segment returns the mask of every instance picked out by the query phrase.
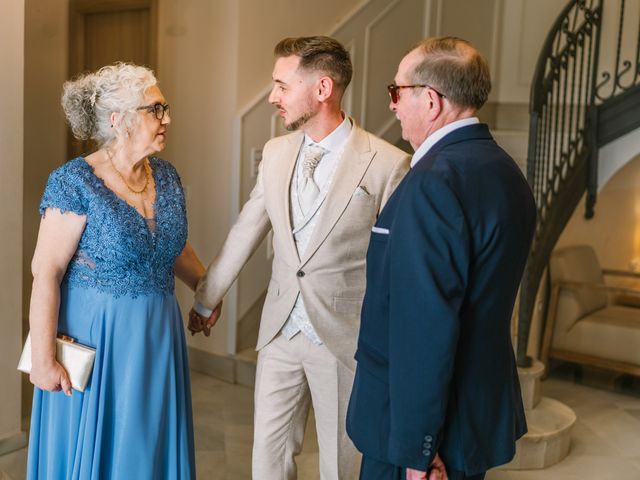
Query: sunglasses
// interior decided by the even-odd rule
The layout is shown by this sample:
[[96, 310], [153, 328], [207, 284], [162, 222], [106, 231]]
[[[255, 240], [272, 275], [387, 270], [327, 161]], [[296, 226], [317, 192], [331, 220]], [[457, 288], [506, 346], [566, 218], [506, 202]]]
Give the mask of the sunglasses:
[[431, 86], [426, 84], [404, 85], [397, 85], [394, 83], [387, 85], [387, 90], [391, 99], [392, 103], [396, 104], [399, 100], [399, 90], [406, 88], [429, 88], [435, 92], [439, 96], [442, 98], [446, 98], [446, 96]]

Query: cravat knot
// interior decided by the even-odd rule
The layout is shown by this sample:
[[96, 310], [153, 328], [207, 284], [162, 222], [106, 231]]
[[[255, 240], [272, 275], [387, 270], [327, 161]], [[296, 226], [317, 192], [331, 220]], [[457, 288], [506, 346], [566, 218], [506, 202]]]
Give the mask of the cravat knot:
[[306, 178], [312, 178], [315, 170], [321, 159], [326, 152], [324, 148], [318, 145], [314, 144], [309, 144], [304, 147], [303, 152], [303, 176]]

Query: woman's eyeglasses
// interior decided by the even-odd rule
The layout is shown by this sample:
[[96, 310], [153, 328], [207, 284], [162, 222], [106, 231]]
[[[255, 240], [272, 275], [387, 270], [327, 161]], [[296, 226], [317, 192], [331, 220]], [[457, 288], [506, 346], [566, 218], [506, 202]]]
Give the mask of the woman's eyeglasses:
[[165, 114], [169, 109], [169, 104], [156, 103], [156, 104], [145, 106], [138, 107], [136, 110], [145, 110], [149, 113], [153, 113], [156, 119], [162, 120]]

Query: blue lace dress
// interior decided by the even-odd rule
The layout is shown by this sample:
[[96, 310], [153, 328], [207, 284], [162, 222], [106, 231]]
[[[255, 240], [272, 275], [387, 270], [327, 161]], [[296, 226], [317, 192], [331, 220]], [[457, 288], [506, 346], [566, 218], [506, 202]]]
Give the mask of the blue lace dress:
[[89, 385], [83, 394], [74, 390], [71, 397], [35, 389], [34, 395], [28, 456], [28, 479], [195, 479], [195, 469], [190, 385], [186, 347], [182, 319], [174, 293], [174, 262], [185, 245], [187, 234], [184, 197], [178, 175], [170, 164], [158, 158], [150, 159], [156, 189], [155, 220], [149, 221], [109, 190], [83, 158], [75, 158], [50, 174], [40, 206], [41, 215], [48, 207], [87, 216], [86, 226], [61, 286], [58, 331], [96, 348], [96, 359]]

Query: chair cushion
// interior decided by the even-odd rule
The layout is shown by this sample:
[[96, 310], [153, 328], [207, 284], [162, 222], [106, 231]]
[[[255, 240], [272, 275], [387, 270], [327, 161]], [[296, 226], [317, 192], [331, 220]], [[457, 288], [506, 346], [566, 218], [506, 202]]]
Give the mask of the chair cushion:
[[554, 336], [553, 348], [561, 349], [628, 363], [640, 366], [640, 309], [621, 306], [609, 306], [593, 313], [581, 319], [564, 335]]
[[[554, 251], [550, 261], [550, 272], [552, 284], [561, 281], [584, 282], [599, 284], [604, 286], [604, 279], [598, 260], [592, 247], [585, 245], [579, 245], [562, 248]], [[575, 317], [571, 319], [571, 324], [576, 320], [608, 305], [608, 296], [605, 289], [579, 288], [563, 289], [563, 292], [570, 292], [575, 299]], [[561, 307], [560, 302], [564, 299], [560, 298], [559, 307]], [[558, 319], [563, 318], [558, 315]]]

